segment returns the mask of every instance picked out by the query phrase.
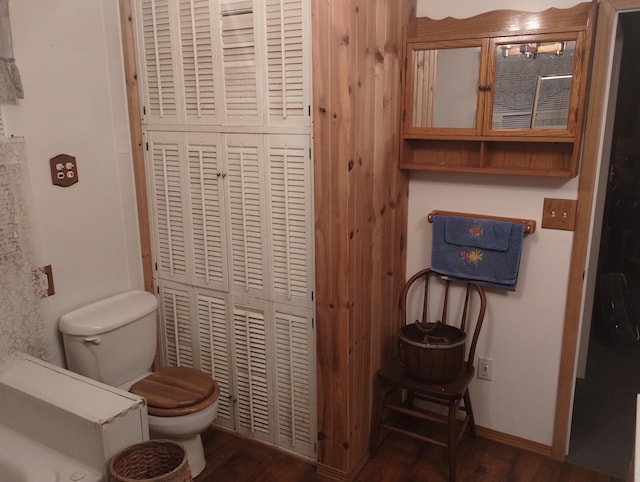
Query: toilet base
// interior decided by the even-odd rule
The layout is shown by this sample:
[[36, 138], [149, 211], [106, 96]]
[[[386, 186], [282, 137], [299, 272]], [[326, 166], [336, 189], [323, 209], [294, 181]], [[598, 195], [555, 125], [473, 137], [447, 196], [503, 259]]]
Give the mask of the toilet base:
[[[187, 438], [182, 438], [170, 437], [170, 439], [182, 445], [186, 452], [192, 478], [194, 478], [200, 474], [204, 470], [206, 463], [201, 436], [199, 434], [195, 436]], [[167, 438], [166, 435], [156, 434], [150, 433], [151, 438]]]

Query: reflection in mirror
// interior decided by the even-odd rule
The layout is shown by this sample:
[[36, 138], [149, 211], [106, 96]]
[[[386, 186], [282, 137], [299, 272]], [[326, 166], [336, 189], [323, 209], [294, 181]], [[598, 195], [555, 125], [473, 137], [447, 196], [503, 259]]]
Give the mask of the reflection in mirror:
[[492, 129], [566, 129], [572, 82], [572, 75], [575, 52], [575, 41], [567, 42], [547, 42], [512, 45], [498, 45], [496, 53], [496, 61], [492, 125]]
[[434, 50], [419, 50], [413, 51], [413, 84], [412, 127], [437, 128], [474, 128], [476, 123], [477, 101], [477, 92], [479, 80], [480, 64], [480, 47], [466, 47]]
[[563, 129], [567, 128], [568, 111], [571, 92], [572, 78], [572, 74], [567, 74], [563, 75], [542, 75], [538, 76], [535, 94], [531, 126], [532, 128]]

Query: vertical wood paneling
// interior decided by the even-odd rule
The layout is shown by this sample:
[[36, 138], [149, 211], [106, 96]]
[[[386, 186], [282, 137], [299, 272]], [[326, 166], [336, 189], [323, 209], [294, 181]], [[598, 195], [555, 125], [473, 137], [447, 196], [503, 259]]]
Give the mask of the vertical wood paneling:
[[314, 79], [314, 173], [315, 191], [316, 266], [324, 268], [317, 270], [316, 283], [318, 414], [318, 462], [345, 471], [348, 466], [347, 452], [349, 444], [347, 403], [349, 384], [347, 373], [347, 350], [349, 338], [349, 319], [346, 307], [348, 293], [347, 278], [348, 255], [346, 230], [348, 226], [345, 214], [349, 211], [346, 186], [349, 113], [348, 108], [348, 42], [348, 1], [317, 0], [313, 3], [312, 52]]
[[[400, 140], [400, 126], [402, 111], [396, 103], [398, 94], [401, 90], [401, 70], [403, 66], [403, 37], [404, 27], [415, 14], [415, 2], [406, 2], [403, 11], [395, 13], [397, 7], [393, 2], [377, 0], [380, 9], [375, 30], [375, 77], [377, 82], [375, 100], [376, 122], [374, 128], [374, 211], [376, 222], [374, 230], [374, 257], [379, 263], [373, 263], [374, 270], [373, 278], [380, 281], [373, 286], [372, 299], [374, 303], [376, 299], [387, 300], [385, 304], [373, 312], [378, 328], [372, 341], [372, 353], [371, 358], [372, 374], [381, 364], [381, 360], [390, 357], [395, 350], [397, 319], [399, 315], [399, 294], [405, 281], [408, 178], [390, 159], [397, 159]], [[391, 16], [390, 21], [384, 21]]]
[[367, 458], [371, 374], [378, 368], [383, 344], [387, 341], [397, 313], [399, 291], [404, 282], [404, 237], [406, 230], [406, 201], [407, 179], [398, 169], [400, 98], [400, 73], [403, 29], [415, 7], [415, 0], [315, 0], [313, 4], [314, 123], [315, 179], [317, 357], [318, 387], [318, 472], [333, 479], [351, 480]]
[[[369, 406], [369, 377], [361, 375], [368, 373], [370, 351], [371, 311], [371, 291], [374, 281], [371, 276], [373, 233], [373, 217], [371, 212], [373, 197], [372, 183], [373, 153], [373, 139], [371, 134], [375, 118], [370, 100], [374, 98], [373, 56], [369, 34], [371, 30], [369, 20], [375, 18], [376, 12], [375, 3], [367, 0], [355, 0], [351, 6], [351, 42], [353, 59], [350, 63], [351, 69], [350, 109], [353, 113], [353, 121], [351, 125], [352, 152], [349, 161], [349, 198], [353, 207], [349, 213], [349, 251], [352, 262], [349, 267], [349, 304], [351, 323], [349, 372], [351, 383], [351, 396], [349, 400], [349, 412], [353, 414], [350, 420], [351, 445], [358, 447], [366, 445], [368, 418], [368, 410], [362, 409]], [[352, 449], [349, 453], [349, 468], [355, 468], [360, 464], [362, 453]]]
[[151, 239], [144, 164], [144, 154], [142, 144], [142, 137], [141, 116], [139, 108], [140, 102], [138, 87], [138, 78], [134, 48], [132, 16], [131, 2], [127, 0], [119, 0], [125, 78], [128, 104], [128, 109], [134, 177], [140, 239], [141, 243], [142, 266], [145, 291], [153, 292], [153, 271], [151, 255]]

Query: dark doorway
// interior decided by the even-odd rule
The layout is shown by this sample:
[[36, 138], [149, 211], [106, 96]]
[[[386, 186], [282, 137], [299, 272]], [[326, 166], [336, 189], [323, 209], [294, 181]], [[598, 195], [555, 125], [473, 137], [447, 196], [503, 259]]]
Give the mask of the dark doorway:
[[611, 152], [598, 263], [595, 295], [585, 377], [576, 381], [568, 461], [587, 467], [622, 479], [626, 478], [633, 451], [635, 428], [636, 397], [640, 390], [640, 318], [640, 154], [640, 11], [619, 14], [619, 28], [622, 32], [623, 39]]

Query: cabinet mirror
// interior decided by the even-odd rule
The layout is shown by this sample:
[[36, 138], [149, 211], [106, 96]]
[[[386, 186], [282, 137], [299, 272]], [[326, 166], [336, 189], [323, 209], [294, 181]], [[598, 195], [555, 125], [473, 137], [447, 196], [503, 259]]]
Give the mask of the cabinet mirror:
[[417, 128], [476, 128], [481, 52], [481, 46], [472, 47], [448, 48], [413, 50], [411, 57], [412, 87], [411, 126]]
[[495, 71], [491, 129], [567, 129], [572, 89], [573, 73], [576, 45], [576, 41], [531, 42], [530, 43], [502, 44], [497, 45], [494, 52], [495, 58]]

